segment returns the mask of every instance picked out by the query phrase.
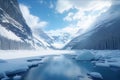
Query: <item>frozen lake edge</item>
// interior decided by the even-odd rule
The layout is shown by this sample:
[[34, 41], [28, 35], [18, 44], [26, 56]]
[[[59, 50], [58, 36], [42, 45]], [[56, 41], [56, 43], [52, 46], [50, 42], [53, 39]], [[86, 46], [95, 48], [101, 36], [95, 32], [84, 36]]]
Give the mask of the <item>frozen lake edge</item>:
[[[97, 60], [94, 60], [93, 63], [97, 66], [107, 67], [117, 69], [115, 70], [119, 70], [120, 68], [120, 64], [119, 66], [120, 60], [120, 51], [118, 50], [88, 50], [72, 51], [13, 51], [9, 50], [11, 51], [0, 51], [0, 58], [2, 58], [0, 63], [0, 75], [3, 77], [7, 76], [5, 75], [10, 73], [14, 74], [13, 73], [25, 72], [30, 69], [28, 68], [35, 67], [39, 64], [43, 64], [49, 60], [50, 58], [49, 56], [65, 55], [65, 56], [69, 57], [69, 54], [72, 54], [74, 59], [79, 60], [81, 60], [81, 56], [82, 56], [82, 60], [89, 60], [93, 58]], [[86, 55], [89, 55], [87, 54], [92, 54], [94, 55], [90, 55], [86, 57]], [[39, 53], [43, 53], [44, 54], [39, 54]], [[28, 55], [29, 54], [31, 55]]]

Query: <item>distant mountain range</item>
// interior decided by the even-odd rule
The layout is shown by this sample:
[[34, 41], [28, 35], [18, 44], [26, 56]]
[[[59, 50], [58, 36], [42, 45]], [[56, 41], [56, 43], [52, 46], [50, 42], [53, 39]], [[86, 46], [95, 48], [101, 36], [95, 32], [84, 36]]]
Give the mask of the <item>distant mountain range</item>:
[[68, 41], [72, 39], [72, 35], [68, 34], [70, 33], [64, 32], [60, 31], [62, 32], [57, 33], [59, 32], [55, 33], [51, 32], [46, 33], [51, 37], [52, 43], [52, 44], [55, 48], [60, 49], [63, 47], [64, 47], [65, 43], [66, 45]]

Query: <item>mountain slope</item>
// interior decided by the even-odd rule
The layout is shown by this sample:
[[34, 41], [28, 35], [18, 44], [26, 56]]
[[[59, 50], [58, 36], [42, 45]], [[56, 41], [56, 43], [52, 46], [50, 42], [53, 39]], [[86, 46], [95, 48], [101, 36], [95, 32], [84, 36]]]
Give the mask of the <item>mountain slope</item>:
[[39, 37], [49, 44], [52, 44], [53, 42], [54, 41], [50, 38], [52, 37], [47, 36], [49, 35], [41, 29], [38, 29], [37, 32], [39, 33], [37, 33]]
[[[43, 38], [41, 38], [37, 37], [36, 39], [35, 35], [34, 37], [31, 30], [24, 19], [19, 7], [17, 0], [0, 0], [0, 49], [6, 49], [4, 50], [9, 49], [28, 49], [43, 48], [47, 48], [49, 45], [49, 49], [51, 47], [50, 42], [48, 39], [47, 35], [42, 31], [38, 31], [41, 33], [40, 36], [41, 37]], [[43, 39], [47, 38], [46, 40]]]
[[31, 30], [26, 23], [19, 8], [17, 0], [0, 0], [0, 49], [29, 49], [33, 48], [31, 44], [33, 42], [32, 38], [32, 34]]
[[21, 38], [22, 39], [30, 39], [32, 37], [32, 33], [30, 29], [26, 23], [19, 8], [17, 0], [0, 0], [0, 24], [6, 28], [6, 29], [11, 31]]
[[118, 5], [112, 5], [108, 11], [104, 13], [100, 16], [96, 19], [98, 19], [91, 28], [91, 29], [86, 32], [86, 33], [79, 36], [70, 41], [65, 47], [65, 48], [78, 49], [120, 49], [120, 34], [119, 36], [120, 32], [120, 14], [119, 16], [120, 10], [120, 4], [116, 4]]

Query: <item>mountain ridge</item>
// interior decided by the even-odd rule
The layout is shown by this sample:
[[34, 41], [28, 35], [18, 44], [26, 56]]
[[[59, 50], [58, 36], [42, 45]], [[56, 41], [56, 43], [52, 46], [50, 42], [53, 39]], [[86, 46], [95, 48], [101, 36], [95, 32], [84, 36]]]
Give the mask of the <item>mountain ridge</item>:
[[39, 37], [35, 38], [31, 29], [27, 24], [20, 9], [19, 4], [17, 0], [0, 0], [0, 30], [1, 28], [0, 33], [0, 49], [5, 50], [17, 49], [15, 50], [20, 49], [41, 49], [41, 48], [45, 49], [49, 47], [49, 48], [52, 47], [47, 41], [43, 40], [43, 38], [41, 40], [40, 36], [42, 37], [45, 35], [46, 36], [48, 35], [43, 32], [40, 32], [45, 34], [43, 35], [42, 36], [40, 35]]

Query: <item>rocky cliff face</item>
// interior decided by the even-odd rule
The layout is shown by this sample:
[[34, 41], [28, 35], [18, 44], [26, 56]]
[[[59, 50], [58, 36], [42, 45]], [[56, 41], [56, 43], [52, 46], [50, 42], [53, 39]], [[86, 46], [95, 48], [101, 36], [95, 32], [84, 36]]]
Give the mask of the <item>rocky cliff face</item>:
[[[0, 33], [0, 49], [19, 49], [26, 48], [24, 47], [21, 46], [27, 46], [25, 47], [27, 48], [31, 48], [30, 44], [32, 41], [32, 34], [31, 30], [26, 23], [19, 8], [19, 6], [17, 0], [0, 0], [0, 30], [1, 28]], [[6, 46], [10, 45], [9, 46], [9, 47]], [[12, 48], [13, 47], [15, 48]]]

